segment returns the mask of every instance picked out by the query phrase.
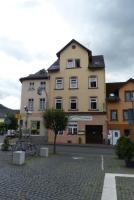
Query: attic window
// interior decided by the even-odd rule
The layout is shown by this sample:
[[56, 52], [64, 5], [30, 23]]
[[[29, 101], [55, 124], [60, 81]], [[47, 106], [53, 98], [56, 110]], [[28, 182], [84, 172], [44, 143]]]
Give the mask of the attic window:
[[67, 68], [79, 68], [80, 66], [80, 59], [68, 59], [67, 62]]
[[72, 49], [75, 49], [76, 47], [76, 45], [72, 45]]

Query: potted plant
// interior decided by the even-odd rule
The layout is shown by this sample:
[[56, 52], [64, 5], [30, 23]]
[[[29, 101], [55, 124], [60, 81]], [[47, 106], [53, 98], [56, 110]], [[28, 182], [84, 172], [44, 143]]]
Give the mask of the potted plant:
[[127, 142], [128, 142], [129, 138], [125, 137], [126, 136], [121, 136], [117, 141], [117, 143], [115, 147], [115, 152], [119, 159], [124, 159], [125, 148], [123, 147], [125, 147]]

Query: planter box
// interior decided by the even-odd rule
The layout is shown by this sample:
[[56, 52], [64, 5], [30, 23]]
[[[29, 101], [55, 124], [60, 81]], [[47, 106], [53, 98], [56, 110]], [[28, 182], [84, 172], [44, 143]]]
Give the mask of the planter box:
[[125, 160], [126, 167], [133, 168], [134, 168], [134, 161], [131, 161]]

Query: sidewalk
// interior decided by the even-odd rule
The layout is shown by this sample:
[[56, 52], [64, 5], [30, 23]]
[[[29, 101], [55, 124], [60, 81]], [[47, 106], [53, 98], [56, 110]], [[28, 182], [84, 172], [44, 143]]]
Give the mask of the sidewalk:
[[[76, 147], [74, 146], [79, 147], [86, 147], [99, 148], [105, 148], [114, 149], [114, 146], [105, 144], [80, 144], [66, 143], [62, 144], [64, 143], [56, 143], [56, 146], [72, 146]], [[46, 145], [53, 145], [53, 143], [46, 143]]]

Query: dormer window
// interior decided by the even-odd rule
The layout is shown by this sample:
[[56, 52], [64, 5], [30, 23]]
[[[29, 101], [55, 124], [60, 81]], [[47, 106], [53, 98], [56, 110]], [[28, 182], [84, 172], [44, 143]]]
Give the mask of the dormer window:
[[67, 62], [67, 68], [79, 68], [80, 66], [80, 59], [68, 59]]

